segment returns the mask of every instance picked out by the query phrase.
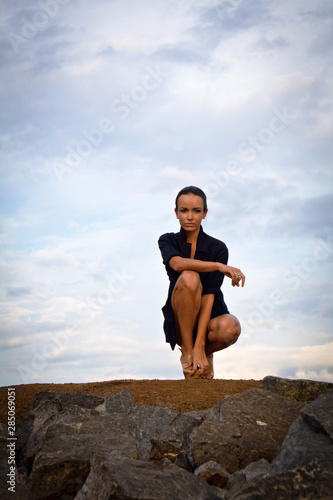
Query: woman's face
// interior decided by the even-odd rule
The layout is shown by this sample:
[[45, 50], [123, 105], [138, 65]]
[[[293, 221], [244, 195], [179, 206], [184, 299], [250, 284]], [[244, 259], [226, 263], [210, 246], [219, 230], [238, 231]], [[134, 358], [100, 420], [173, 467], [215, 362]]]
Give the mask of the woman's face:
[[199, 230], [202, 221], [205, 217], [208, 210], [204, 210], [204, 201], [200, 196], [189, 193], [180, 196], [178, 200], [177, 207], [175, 210], [176, 215], [179, 220], [181, 227], [187, 232], [191, 232]]

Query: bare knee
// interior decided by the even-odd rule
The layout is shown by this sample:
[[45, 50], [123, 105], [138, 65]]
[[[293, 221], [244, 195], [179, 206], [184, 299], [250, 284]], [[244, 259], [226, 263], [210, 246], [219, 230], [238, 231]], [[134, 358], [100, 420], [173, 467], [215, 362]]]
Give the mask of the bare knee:
[[235, 316], [231, 315], [225, 315], [218, 318], [217, 324], [214, 325], [215, 327], [213, 331], [211, 332], [212, 336], [210, 336], [212, 341], [221, 344], [222, 348], [228, 347], [232, 345], [237, 341], [239, 337], [241, 332], [241, 328], [240, 324], [238, 320]]
[[229, 345], [232, 345], [237, 342], [241, 332], [241, 328], [238, 320], [233, 322], [229, 325], [227, 329], [227, 340], [229, 343]]
[[188, 289], [192, 291], [197, 291], [197, 290], [202, 288], [200, 277], [198, 272], [189, 270], [184, 270], [186, 271], [183, 271], [178, 279], [177, 284], [178, 287]]

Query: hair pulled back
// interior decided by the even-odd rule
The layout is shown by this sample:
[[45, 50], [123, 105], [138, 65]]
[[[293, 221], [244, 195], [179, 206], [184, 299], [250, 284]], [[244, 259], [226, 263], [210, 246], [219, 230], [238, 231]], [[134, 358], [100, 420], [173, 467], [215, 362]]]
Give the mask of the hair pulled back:
[[208, 210], [207, 209], [207, 198], [205, 193], [199, 188], [195, 186], [187, 186], [180, 190], [176, 197], [175, 204], [177, 210], [178, 208], [178, 200], [181, 195], [189, 194], [193, 194], [199, 196], [203, 199], [204, 205], [204, 211]]

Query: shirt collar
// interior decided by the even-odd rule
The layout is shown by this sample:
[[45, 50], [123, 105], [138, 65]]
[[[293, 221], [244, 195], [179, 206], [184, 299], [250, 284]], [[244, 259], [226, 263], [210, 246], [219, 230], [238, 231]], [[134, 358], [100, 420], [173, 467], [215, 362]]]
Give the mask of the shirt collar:
[[[196, 252], [209, 252], [207, 241], [206, 234], [203, 230], [201, 225], [200, 227], [200, 231], [198, 237], [197, 243]], [[181, 227], [180, 232], [181, 238], [183, 242], [187, 245], [190, 245], [190, 243], [187, 243], [187, 239], [185, 230]]]

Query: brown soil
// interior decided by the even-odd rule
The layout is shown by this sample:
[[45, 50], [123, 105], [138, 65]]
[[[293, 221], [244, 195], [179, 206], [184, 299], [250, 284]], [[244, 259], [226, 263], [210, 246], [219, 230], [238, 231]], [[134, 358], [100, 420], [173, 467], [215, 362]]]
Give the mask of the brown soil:
[[[37, 392], [48, 391], [63, 392], [73, 394], [86, 394], [104, 397], [107, 392], [118, 393], [124, 390], [130, 390], [136, 402], [140, 404], [163, 407], [175, 410], [181, 413], [191, 411], [209, 409], [224, 398], [259, 386], [260, 381], [252, 380], [225, 380], [221, 379], [207, 380], [119, 380], [91, 383], [41, 384], [15, 385], [16, 407], [16, 424], [28, 412], [34, 396]], [[8, 392], [7, 387], [0, 387], [0, 423], [7, 423], [7, 400]]]

